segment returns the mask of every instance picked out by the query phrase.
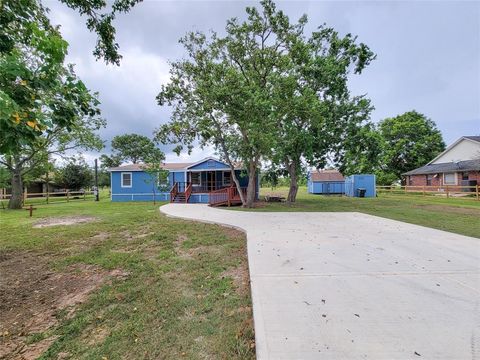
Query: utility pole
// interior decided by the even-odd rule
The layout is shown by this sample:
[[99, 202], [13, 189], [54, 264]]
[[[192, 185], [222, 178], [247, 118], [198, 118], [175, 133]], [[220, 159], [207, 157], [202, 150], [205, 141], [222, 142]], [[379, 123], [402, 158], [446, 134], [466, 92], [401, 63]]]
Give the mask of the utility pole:
[[95, 160], [95, 188], [94, 193], [95, 197], [95, 201], [99, 201], [99, 197], [98, 180], [98, 162], [96, 158]]

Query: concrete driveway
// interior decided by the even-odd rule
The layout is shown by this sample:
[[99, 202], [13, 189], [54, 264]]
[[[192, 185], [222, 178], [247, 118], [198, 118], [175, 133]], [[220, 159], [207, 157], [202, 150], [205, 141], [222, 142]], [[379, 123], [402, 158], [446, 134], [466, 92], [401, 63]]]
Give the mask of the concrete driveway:
[[170, 216], [229, 225], [243, 229], [247, 232], [249, 261], [258, 359], [480, 359], [480, 239], [473, 238], [359, 213], [274, 213], [242, 212], [211, 208], [205, 205], [184, 204], [167, 204], [159, 209]]

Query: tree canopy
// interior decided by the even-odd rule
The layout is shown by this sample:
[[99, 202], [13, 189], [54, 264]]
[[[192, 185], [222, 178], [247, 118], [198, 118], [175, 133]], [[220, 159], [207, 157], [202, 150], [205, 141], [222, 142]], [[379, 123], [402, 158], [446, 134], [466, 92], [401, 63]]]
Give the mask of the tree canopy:
[[[302, 16], [295, 24], [269, 0], [263, 0], [261, 11], [253, 7], [247, 7], [247, 20], [240, 22], [236, 19], [227, 20], [226, 35], [222, 37], [214, 32], [208, 38], [204, 33], [190, 32], [181, 41], [188, 53], [188, 59], [172, 62], [170, 83], [163, 87], [157, 98], [160, 105], [166, 104], [175, 107], [170, 122], [160, 127], [156, 133], [156, 139], [164, 143], [176, 143], [178, 153], [186, 146], [189, 151], [198, 142], [200, 146], [213, 145], [233, 171], [233, 162], [239, 161], [243, 162], [250, 179], [246, 199], [241, 198], [245, 206], [251, 206], [254, 198], [254, 183], [255, 173], [262, 160], [283, 165], [294, 176], [300, 171], [302, 158], [319, 165], [327, 154], [337, 152], [339, 147], [349, 140], [344, 137], [349, 134], [367, 118], [371, 107], [368, 101], [362, 97], [350, 99], [347, 87], [347, 76], [351, 68], [358, 73], [375, 57], [366, 45], [356, 43], [356, 38], [349, 34], [342, 38], [333, 29], [322, 26], [308, 38], [304, 36], [304, 27], [307, 22], [306, 16]], [[239, 187], [237, 180], [233, 173], [234, 183]], [[290, 199], [295, 200], [296, 189]]]
[[[60, 125], [69, 130], [77, 117], [85, 115], [95, 116], [97, 101], [75, 74], [72, 66], [64, 64], [68, 44], [62, 38], [58, 28], [51, 24], [47, 16], [47, 10], [39, 0], [2, 0], [0, 4], [0, 154], [15, 154], [23, 145], [33, 145], [39, 136], [44, 136]], [[139, 0], [116, 0], [109, 4], [102, 0], [85, 1], [81, 0], [62, 0], [63, 3], [87, 17], [87, 27], [99, 35], [94, 53], [97, 58], [102, 58], [108, 63], [119, 64], [121, 56], [118, 52], [118, 45], [115, 41], [115, 29], [112, 24], [117, 13], [129, 11]]]
[[114, 137], [111, 143], [112, 151], [113, 152], [112, 156], [102, 156], [102, 161], [111, 164], [111, 166], [127, 161], [134, 163], [145, 163], [143, 164], [154, 163], [159, 164], [164, 158], [163, 152], [158, 148], [152, 140], [145, 136], [136, 134], [125, 134], [123, 135], [119, 135]]
[[446, 148], [441, 133], [433, 121], [422, 114], [413, 110], [392, 118], [387, 118], [379, 122], [378, 127], [381, 140], [381, 169], [385, 172], [395, 175], [397, 179], [401, 178], [402, 174], [408, 171], [422, 166], [426, 164]]
[[91, 185], [93, 180], [93, 174], [92, 170], [85, 161], [84, 157], [74, 157], [70, 158], [68, 162], [57, 170], [55, 174], [55, 182], [60, 185], [67, 189], [74, 190], [79, 190], [87, 187]]

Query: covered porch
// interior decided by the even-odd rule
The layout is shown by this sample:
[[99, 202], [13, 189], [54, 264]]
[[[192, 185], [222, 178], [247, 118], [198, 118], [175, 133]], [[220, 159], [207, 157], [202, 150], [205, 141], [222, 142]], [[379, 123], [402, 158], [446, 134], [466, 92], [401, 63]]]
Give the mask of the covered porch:
[[[208, 203], [211, 205], [225, 205], [229, 206], [241, 203], [240, 196], [238, 190], [233, 181], [230, 170], [192, 170], [185, 172], [183, 177], [187, 181], [174, 181], [170, 193], [170, 198], [171, 202], [180, 203]], [[246, 190], [248, 185], [248, 178], [242, 174], [240, 170], [235, 170], [236, 175], [240, 182], [242, 192], [246, 194]]]

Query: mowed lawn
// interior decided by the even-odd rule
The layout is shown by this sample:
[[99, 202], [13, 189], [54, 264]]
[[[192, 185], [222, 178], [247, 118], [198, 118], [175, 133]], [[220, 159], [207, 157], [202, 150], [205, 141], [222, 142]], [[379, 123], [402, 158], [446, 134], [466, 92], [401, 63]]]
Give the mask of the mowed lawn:
[[[255, 355], [253, 325], [246, 253], [246, 240], [243, 233], [218, 226], [189, 222], [167, 218], [151, 203], [111, 203], [105, 196], [101, 202], [77, 200], [71, 202], [37, 206], [33, 218], [28, 218], [28, 211], [0, 210], [0, 358], [18, 358], [24, 357], [48, 359], [253, 359]], [[78, 224], [35, 228], [35, 223], [71, 220], [88, 222]]]
[[[301, 187], [299, 191], [296, 204], [288, 205], [284, 203], [259, 203], [255, 211], [290, 211], [353, 212], [359, 212], [425, 226], [469, 236], [480, 238], [480, 202], [474, 199], [448, 198], [438, 196], [402, 195], [381, 194], [375, 198], [352, 198], [335, 195], [322, 195], [308, 194], [305, 187]], [[261, 198], [269, 194], [284, 196], [288, 193], [288, 188], [278, 188], [274, 189], [262, 188], [260, 194]]]

